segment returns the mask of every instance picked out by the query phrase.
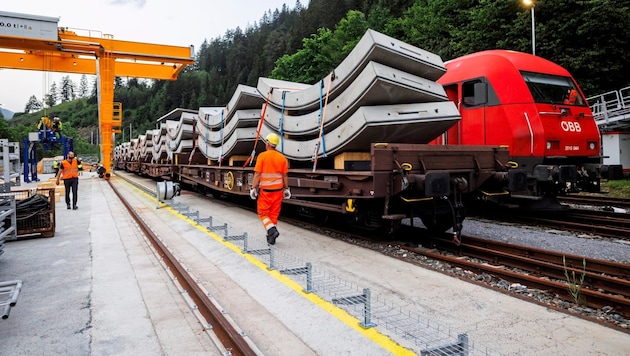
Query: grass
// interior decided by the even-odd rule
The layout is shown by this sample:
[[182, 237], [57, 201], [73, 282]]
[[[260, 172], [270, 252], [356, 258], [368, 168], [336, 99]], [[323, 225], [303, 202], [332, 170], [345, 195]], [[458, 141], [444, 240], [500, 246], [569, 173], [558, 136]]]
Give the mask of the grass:
[[568, 285], [568, 291], [571, 296], [576, 304], [580, 306], [586, 306], [584, 295], [582, 294], [582, 290], [586, 273], [586, 261], [587, 260], [583, 259], [583, 268], [582, 272], [578, 277], [574, 271], [569, 272], [566, 265], [566, 259], [563, 254], [562, 261], [563, 259], [564, 272]]
[[607, 196], [615, 198], [630, 198], [630, 179], [627, 178], [622, 180], [602, 180], [601, 185], [601, 190], [607, 192], [608, 192]]

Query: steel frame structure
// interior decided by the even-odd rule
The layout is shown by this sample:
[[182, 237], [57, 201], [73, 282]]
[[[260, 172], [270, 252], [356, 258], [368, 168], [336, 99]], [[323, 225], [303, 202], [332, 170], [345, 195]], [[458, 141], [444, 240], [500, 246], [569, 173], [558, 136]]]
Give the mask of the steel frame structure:
[[[57, 27], [57, 40], [43, 37], [32, 37], [16, 36], [0, 32], [0, 68], [60, 72], [67, 73], [96, 75], [99, 89], [99, 127], [101, 135], [101, 163], [106, 170], [105, 177], [110, 175], [113, 142], [115, 133], [119, 133], [122, 125], [121, 116], [114, 116], [114, 81], [116, 76], [122, 76], [163, 80], [176, 80], [179, 73], [188, 65], [194, 63], [194, 46], [186, 47], [117, 40], [111, 35], [103, 34], [99, 37], [94, 37], [89, 34], [85, 36], [79, 35], [65, 27]], [[47, 18], [3, 12], [0, 16], [12, 18], [14, 23], [19, 26], [21, 21], [30, 26], [29, 21], [43, 20], [54, 23], [56, 18]]]

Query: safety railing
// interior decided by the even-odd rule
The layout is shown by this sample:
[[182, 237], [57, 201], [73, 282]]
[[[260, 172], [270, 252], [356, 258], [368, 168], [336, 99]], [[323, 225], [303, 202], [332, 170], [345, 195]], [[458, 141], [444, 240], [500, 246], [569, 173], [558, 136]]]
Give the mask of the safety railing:
[[595, 96], [587, 98], [598, 126], [603, 126], [614, 125], [619, 121], [630, 119], [630, 86], [615, 91], [611, 91]]

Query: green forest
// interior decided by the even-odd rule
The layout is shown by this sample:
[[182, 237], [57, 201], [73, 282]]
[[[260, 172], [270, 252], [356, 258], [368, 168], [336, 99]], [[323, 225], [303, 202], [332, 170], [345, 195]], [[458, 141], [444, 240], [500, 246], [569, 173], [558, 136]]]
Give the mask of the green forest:
[[[195, 64], [185, 69], [175, 81], [150, 81], [133, 78], [116, 78], [114, 101], [122, 103], [124, 135], [116, 135], [117, 143], [128, 140], [155, 128], [157, 119], [176, 108], [196, 109], [206, 106], [225, 106], [240, 83], [256, 87], [259, 76], [312, 84], [325, 77], [344, 59], [368, 28], [375, 30], [439, 55], [444, 61], [487, 49], [505, 49], [532, 53], [531, 8], [516, 0], [309, 0], [307, 7], [297, 0], [295, 4], [264, 13], [258, 22], [246, 28], [228, 29], [222, 36], [204, 41], [195, 51]], [[630, 58], [630, 0], [535, 0], [535, 54], [559, 64], [572, 73], [588, 97], [630, 85], [626, 72]], [[59, 97], [46, 97], [43, 110], [26, 103], [25, 112], [17, 113], [10, 121], [0, 120], [0, 137], [21, 142], [35, 126], [41, 116], [59, 116], [63, 120], [64, 134], [74, 138], [75, 150], [81, 154], [97, 153], [98, 111], [95, 83], [87, 86], [82, 79], [81, 88], [74, 90], [81, 95], [69, 95], [64, 84]], [[46, 157], [60, 154], [53, 151], [41, 153]]]

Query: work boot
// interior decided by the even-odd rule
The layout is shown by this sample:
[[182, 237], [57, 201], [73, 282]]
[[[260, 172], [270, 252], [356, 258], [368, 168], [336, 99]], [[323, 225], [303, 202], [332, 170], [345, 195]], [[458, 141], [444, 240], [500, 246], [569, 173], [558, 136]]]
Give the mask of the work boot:
[[276, 240], [279, 235], [279, 233], [276, 227], [274, 226], [267, 231], [267, 240], [268, 244], [273, 245], [275, 244]]

